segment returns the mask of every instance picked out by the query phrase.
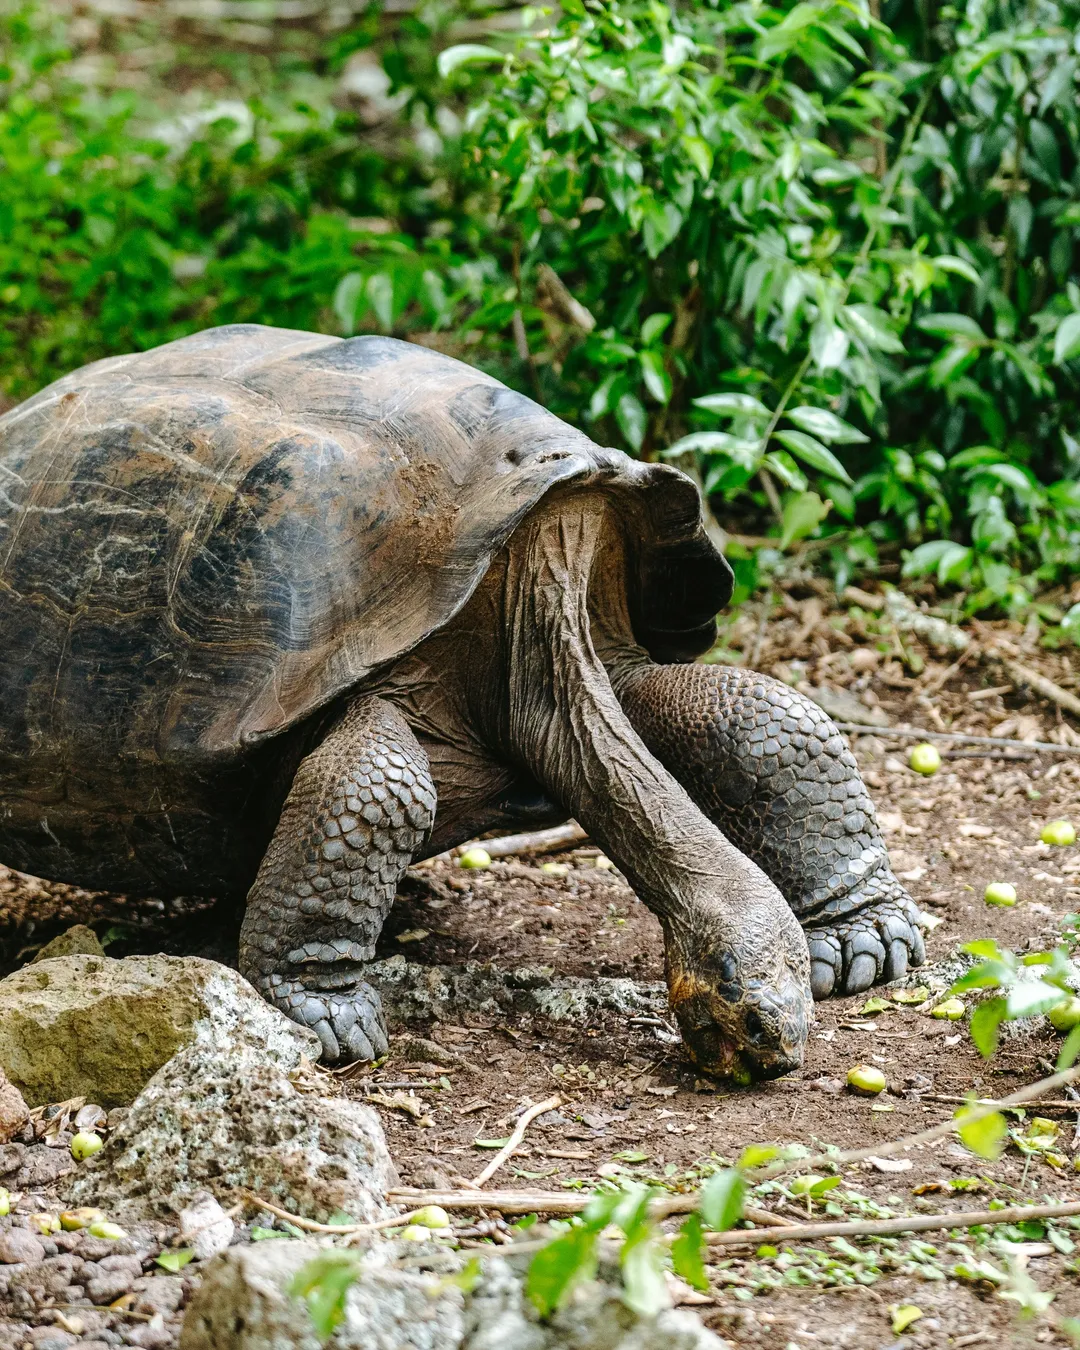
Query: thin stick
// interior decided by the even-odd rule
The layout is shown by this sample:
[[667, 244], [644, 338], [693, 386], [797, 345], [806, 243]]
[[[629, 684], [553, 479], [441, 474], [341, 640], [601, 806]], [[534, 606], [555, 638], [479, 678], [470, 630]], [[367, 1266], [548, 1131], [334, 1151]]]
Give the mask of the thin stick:
[[422, 1206], [403, 1215], [392, 1217], [366, 1224], [340, 1225], [328, 1225], [296, 1215], [253, 1193], [241, 1188], [240, 1193], [248, 1203], [266, 1211], [304, 1231], [340, 1236], [369, 1232], [406, 1225], [420, 1210]]
[[529, 1123], [538, 1116], [558, 1108], [562, 1101], [561, 1096], [555, 1095], [523, 1112], [507, 1142], [485, 1168], [473, 1179], [472, 1184], [477, 1187], [483, 1186], [508, 1159], [522, 1140]]
[[[964, 1105], [968, 1103], [969, 1099], [958, 1095], [918, 1093], [919, 1101], [946, 1104]], [[1039, 1110], [1062, 1109], [1076, 1112], [1080, 1110], [1080, 1100], [1073, 1100], [1062, 1099], [1058, 1100], [1039, 1100]]]
[[[1001, 1225], [1037, 1219], [1058, 1218], [1080, 1215], [1080, 1201], [1037, 1206], [1018, 1206], [1004, 1209], [902, 1217], [884, 1220], [868, 1220], [794, 1225], [783, 1231], [775, 1230], [777, 1239], [786, 1243], [829, 1237], [884, 1236], [906, 1233]], [[708, 1246], [717, 1247], [759, 1245], [763, 1234], [752, 1230], [729, 1230], [707, 1235]]]
[[846, 733], [875, 734], [885, 738], [951, 740], [966, 744], [978, 744], [991, 746], [1016, 748], [1069, 755], [1080, 755], [1080, 746], [1067, 746], [1055, 743], [1022, 740], [1011, 738], [984, 736], [948, 731], [944, 732], [920, 729], [883, 728], [858, 723], [836, 722], [837, 728]]
[[[902, 1139], [847, 1152], [820, 1155], [770, 1164], [752, 1171], [755, 1179], [766, 1179], [791, 1170], [810, 1171], [816, 1166], [847, 1164], [862, 1161], [870, 1157], [883, 1157], [905, 1152], [910, 1148], [930, 1143], [947, 1136], [958, 1128], [957, 1120], [952, 1118], [933, 1127]], [[999, 1100], [974, 1102], [969, 1113], [965, 1114], [964, 1123], [969, 1124], [1006, 1107], [1021, 1105], [1080, 1078], [1080, 1067], [1074, 1067], [1052, 1075]]]
[[[498, 1191], [475, 1193], [460, 1190], [444, 1191], [401, 1187], [388, 1192], [388, 1199], [421, 1206], [436, 1205], [448, 1210], [492, 1209], [507, 1214], [543, 1213], [568, 1215], [582, 1212], [592, 1200], [591, 1195], [559, 1192]], [[655, 1198], [650, 1205], [650, 1216], [658, 1221], [672, 1215], [690, 1213], [697, 1208], [699, 1201], [698, 1193]], [[744, 1206], [744, 1217], [761, 1226], [783, 1228], [792, 1226], [790, 1221], [761, 1208]]]
[[579, 843], [588, 838], [587, 832], [573, 820], [563, 824], [543, 830], [506, 836], [479, 842], [493, 859], [514, 855], [530, 855], [558, 851]]
[[991, 649], [987, 654], [990, 659], [999, 659], [1014, 683], [1026, 685], [1035, 693], [1069, 712], [1075, 717], [1080, 717], [1080, 698], [1071, 693], [1039, 673], [1002, 654]]

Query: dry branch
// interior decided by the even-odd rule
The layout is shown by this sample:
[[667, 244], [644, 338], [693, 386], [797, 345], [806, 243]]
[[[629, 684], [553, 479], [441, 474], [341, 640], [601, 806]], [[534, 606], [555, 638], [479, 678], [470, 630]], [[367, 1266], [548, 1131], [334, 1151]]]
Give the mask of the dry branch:
[[483, 847], [493, 859], [516, 855], [531, 855], [559, 851], [580, 843], [588, 838], [587, 834], [574, 820], [564, 824], [543, 830], [512, 835], [481, 841], [479, 846]]
[[[1005, 1209], [901, 1217], [883, 1220], [865, 1220], [793, 1225], [776, 1233], [776, 1239], [787, 1243], [830, 1237], [884, 1236], [906, 1233], [1000, 1225], [1038, 1219], [1066, 1217], [1080, 1215], [1080, 1200], [1056, 1205], [1018, 1206]], [[706, 1235], [709, 1246], [723, 1247], [761, 1244], [762, 1233], [754, 1230], [730, 1230]]]
[[862, 735], [873, 734], [885, 739], [891, 738], [925, 740], [950, 740], [965, 744], [975, 744], [996, 747], [1007, 747], [1068, 755], [1080, 755], [1080, 746], [1068, 746], [1050, 742], [1028, 741], [1012, 738], [985, 736], [949, 731], [937, 731], [922, 729], [885, 728], [847, 722], [835, 722], [838, 729], [846, 733], [856, 733]]
[[[448, 1210], [495, 1210], [505, 1214], [547, 1214], [568, 1215], [582, 1212], [592, 1200], [591, 1195], [560, 1192], [501, 1191], [475, 1192], [464, 1190], [429, 1190], [401, 1187], [388, 1192], [388, 1200], [417, 1206], [436, 1205]], [[652, 1217], [657, 1220], [678, 1214], [690, 1213], [697, 1208], [700, 1196], [696, 1193], [656, 1198], [649, 1207]], [[755, 1206], [744, 1206], [744, 1217], [763, 1227], [788, 1228], [792, 1222]]]
[[365, 1224], [337, 1225], [328, 1225], [296, 1215], [257, 1195], [241, 1188], [239, 1193], [247, 1203], [270, 1213], [304, 1231], [337, 1236], [354, 1235], [407, 1225], [422, 1207], [417, 1207], [405, 1214]]
[[555, 1109], [560, 1105], [562, 1100], [560, 1096], [555, 1095], [550, 1098], [529, 1108], [522, 1113], [511, 1135], [505, 1144], [491, 1161], [471, 1183], [474, 1187], [481, 1187], [505, 1163], [522, 1140], [529, 1123], [538, 1116]]

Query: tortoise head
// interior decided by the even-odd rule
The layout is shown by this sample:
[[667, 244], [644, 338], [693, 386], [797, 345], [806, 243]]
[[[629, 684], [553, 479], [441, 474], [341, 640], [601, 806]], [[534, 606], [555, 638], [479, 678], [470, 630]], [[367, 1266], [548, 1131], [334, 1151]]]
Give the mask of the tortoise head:
[[746, 1082], [777, 1077], [801, 1067], [813, 1012], [806, 940], [793, 914], [787, 910], [767, 933], [756, 925], [746, 925], [724, 943], [724, 934], [713, 931], [705, 942], [669, 940], [666, 947], [669, 999], [690, 1056], [702, 1071], [714, 1077]]

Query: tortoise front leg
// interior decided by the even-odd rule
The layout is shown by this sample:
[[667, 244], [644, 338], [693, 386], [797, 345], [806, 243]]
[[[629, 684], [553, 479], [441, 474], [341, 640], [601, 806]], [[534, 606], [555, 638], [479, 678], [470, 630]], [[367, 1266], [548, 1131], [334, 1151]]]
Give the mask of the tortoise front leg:
[[437, 800], [426, 757], [404, 718], [393, 705], [376, 697], [359, 698], [316, 749], [302, 761], [248, 899], [240, 940], [240, 970], [274, 1006], [319, 1034], [326, 1062], [373, 1059], [387, 1051], [387, 1038], [379, 996], [362, 978], [364, 963], [370, 961], [399, 880], [431, 829]]
[[815, 998], [860, 992], [877, 982], [894, 980], [925, 959], [917, 906], [892, 872], [872, 804], [855, 759], [834, 724], [818, 705], [774, 679], [751, 671], [719, 666], [655, 665], [643, 660], [618, 670], [613, 681], [627, 716], [650, 749], [683, 784], [700, 807], [779, 887], [805, 929], [811, 958], [811, 982]]

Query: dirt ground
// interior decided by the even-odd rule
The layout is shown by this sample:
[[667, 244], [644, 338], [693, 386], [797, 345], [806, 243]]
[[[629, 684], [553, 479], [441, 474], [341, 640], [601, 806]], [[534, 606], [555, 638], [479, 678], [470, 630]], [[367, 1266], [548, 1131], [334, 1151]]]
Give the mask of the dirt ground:
[[[949, 1117], [962, 1093], [1001, 1096], [1048, 1072], [1061, 1041], [1049, 1029], [1007, 1039], [991, 1061], [979, 1057], [964, 1024], [936, 1020], [911, 1008], [863, 1013], [869, 995], [819, 1004], [804, 1069], [774, 1083], [739, 1089], [698, 1080], [665, 1019], [622, 1019], [610, 1013], [584, 1023], [462, 1014], [456, 1020], [414, 1028], [455, 1055], [456, 1065], [408, 1062], [399, 1057], [343, 1080], [350, 1095], [400, 1092], [415, 1082], [421, 1121], [403, 1110], [380, 1108], [404, 1183], [440, 1187], [477, 1174], [493, 1154], [479, 1142], [503, 1139], [521, 1108], [559, 1093], [563, 1104], [530, 1126], [524, 1143], [495, 1179], [499, 1187], [590, 1190], [602, 1177], [633, 1176], [674, 1190], [693, 1189], [719, 1160], [734, 1160], [748, 1144], [856, 1147], [895, 1139]], [[699, 1310], [707, 1323], [738, 1345], [773, 1350], [818, 1346], [883, 1347], [1074, 1344], [1062, 1320], [1080, 1316], [1079, 1262], [1071, 1250], [1080, 1221], [962, 1234], [938, 1233], [841, 1249], [826, 1240], [790, 1251], [739, 1254], [713, 1269], [713, 1292]], [[1038, 950], [1061, 934], [1063, 917], [1080, 907], [1080, 847], [1052, 848], [1038, 841], [1046, 820], [1080, 816], [1080, 756], [1014, 752], [1023, 758], [989, 758], [958, 746], [933, 778], [920, 778], [905, 764], [908, 742], [870, 728], [852, 739], [875, 798], [895, 869], [936, 925], [926, 938], [930, 971], [965, 941], [990, 936], [1020, 952]], [[617, 871], [598, 866], [597, 850], [585, 846], [565, 855], [494, 863], [488, 871], [468, 872], [449, 859], [418, 869], [403, 887], [383, 937], [380, 956], [404, 953], [410, 961], [551, 967], [557, 974], [663, 979], [660, 928]], [[890, 723], [1037, 739], [1079, 740], [1056, 706], [1015, 686], [976, 652], [962, 660], [881, 636], [873, 608], [831, 612], [812, 588], [779, 601], [767, 624], [751, 609], [724, 632], [724, 655], [808, 684], [842, 690]], [[1080, 1151], [1080, 1104], [1038, 1108], [1058, 1125], [1056, 1161], [1012, 1147], [990, 1164], [949, 1140], [912, 1153], [907, 1171], [882, 1171], [870, 1163], [844, 1169], [839, 1186], [813, 1203], [772, 1182], [754, 1200], [785, 1217], [866, 1217], [1080, 1198], [1072, 1157]], [[6, 964], [78, 918], [113, 936], [112, 951], [193, 949], [191, 933], [207, 922], [181, 905], [120, 903], [0, 874]], [[1004, 636], [1025, 661], [1065, 688], [1077, 689], [1076, 658], [1036, 647], [1034, 635], [983, 628], [974, 634], [983, 648]], [[854, 1098], [841, 1084], [857, 1062], [877, 1064], [889, 1083], [880, 1099]], [[1021, 897], [1013, 909], [990, 908], [981, 897], [990, 881], [1012, 881]], [[892, 1308], [914, 1304], [923, 1314], [897, 1335]], [[1048, 1307], [1026, 1314], [1032, 1287], [1054, 1296]], [[999, 1282], [1011, 1263], [1011, 1287]]]

